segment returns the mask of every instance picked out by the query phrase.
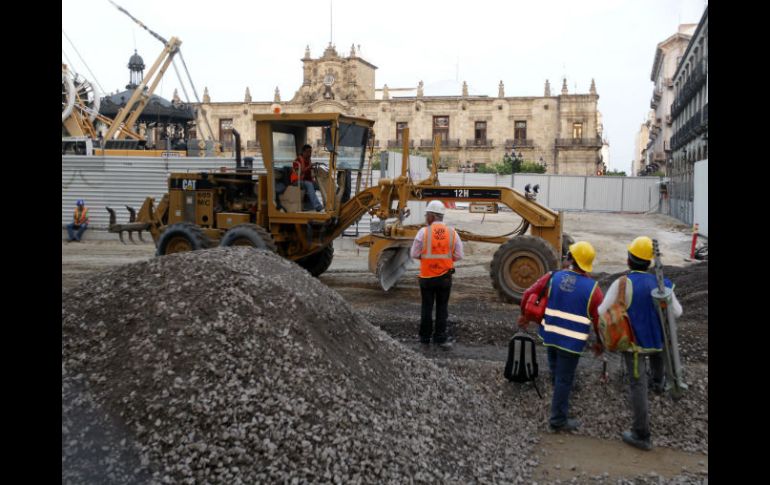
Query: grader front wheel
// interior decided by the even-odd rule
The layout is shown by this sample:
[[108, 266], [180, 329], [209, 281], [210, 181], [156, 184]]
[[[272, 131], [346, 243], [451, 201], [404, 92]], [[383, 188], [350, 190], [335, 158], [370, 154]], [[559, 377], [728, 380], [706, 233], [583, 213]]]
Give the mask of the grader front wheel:
[[558, 269], [559, 258], [550, 244], [538, 237], [525, 235], [515, 237], [500, 246], [493, 258], [490, 274], [494, 287], [503, 300], [512, 303], [519, 303], [525, 290], [531, 286], [537, 279], [548, 271]]
[[170, 225], [163, 233], [158, 242], [156, 256], [162, 256], [175, 253], [205, 249], [210, 246], [210, 242], [203, 232], [201, 228], [191, 223], [180, 223]]

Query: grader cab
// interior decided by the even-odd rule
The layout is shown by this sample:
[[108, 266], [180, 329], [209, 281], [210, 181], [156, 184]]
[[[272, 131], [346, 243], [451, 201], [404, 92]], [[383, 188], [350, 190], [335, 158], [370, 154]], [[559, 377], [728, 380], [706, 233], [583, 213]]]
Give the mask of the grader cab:
[[[242, 164], [239, 148], [241, 138], [236, 135], [236, 168], [188, 173], [171, 173], [168, 182], [168, 192], [155, 207], [153, 198], [147, 198], [137, 215], [130, 207], [131, 219], [128, 224], [117, 224], [112, 208], [109, 231], [119, 233], [149, 231], [156, 245], [158, 256], [219, 246], [247, 245], [274, 251], [283, 257], [294, 261], [317, 277], [329, 268], [333, 257], [333, 241], [368, 212], [384, 222], [377, 231], [357, 240], [358, 244], [369, 247], [369, 266], [386, 291], [404, 274], [409, 259], [408, 249], [420, 226], [403, 226], [407, 202], [433, 200], [478, 202], [490, 207], [505, 204], [522, 217], [520, 226], [507, 234], [495, 237], [477, 235], [458, 229], [462, 239], [500, 244], [491, 264], [493, 285], [504, 300], [518, 301], [526, 288], [542, 274], [558, 267], [562, 245], [562, 221], [559, 214], [537, 203], [533, 194], [524, 194], [502, 187], [439, 186], [435, 163], [431, 176], [423, 181], [411, 181], [406, 168], [409, 147], [404, 147], [402, 173], [393, 179], [381, 179], [377, 185], [354, 191], [350, 180], [362, 180], [373, 121], [335, 113], [254, 115], [264, 164], [256, 168], [248, 159]], [[319, 212], [310, 206], [306, 186], [291, 176], [294, 161], [303, 146], [321, 140], [321, 156], [315, 153], [313, 159], [314, 191], [324, 207]]]

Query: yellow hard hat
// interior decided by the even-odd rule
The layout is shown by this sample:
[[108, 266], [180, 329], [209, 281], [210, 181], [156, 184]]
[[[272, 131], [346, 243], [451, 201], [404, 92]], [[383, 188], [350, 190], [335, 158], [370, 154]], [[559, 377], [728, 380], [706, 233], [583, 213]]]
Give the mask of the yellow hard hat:
[[651, 261], [653, 258], [653, 243], [650, 237], [644, 236], [640, 236], [633, 240], [631, 244], [628, 246], [628, 250], [633, 256], [646, 261]]
[[595, 257], [595, 251], [592, 245], [585, 241], [579, 241], [569, 246], [569, 250], [574, 260], [579, 267], [586, 272], [592, 272], [592, 264]]

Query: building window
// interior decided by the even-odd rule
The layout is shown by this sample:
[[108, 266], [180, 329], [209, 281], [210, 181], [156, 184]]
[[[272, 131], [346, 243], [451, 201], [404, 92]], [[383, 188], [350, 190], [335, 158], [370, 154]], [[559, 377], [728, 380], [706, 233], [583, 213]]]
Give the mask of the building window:
[[583, 126], [582, 122], [580, 123], [573, 123], [573, 127], [572, 138], [575, 139], [582, 139], [583, 137]]
[[442, 145], [448, 139], [449, 125], [449, 116], [433, 116], [433, 135], [434, 139], [437, 134], [441, 134]]
[[527, 123], [526, 121], [515, 121], [514, 139], [517, 141], [522, 141], [526, 139]]
[[480, 144], [486, 142], [487, 127], [487, 123], [484, 121], [476, 121], [475, 124], [475, 139], [477, 144]]
[[397, 130], [396, 135], [396, 141], [400, 147], [403, 143], [403, 130], [408, 127], [408, 123], [406, 122], [397, 122], [396, 125]]
[[233, 119], [219, 119], [219, 140], [225, 150], [232, 150], [233, 146], [232, 130], [233, 130]]

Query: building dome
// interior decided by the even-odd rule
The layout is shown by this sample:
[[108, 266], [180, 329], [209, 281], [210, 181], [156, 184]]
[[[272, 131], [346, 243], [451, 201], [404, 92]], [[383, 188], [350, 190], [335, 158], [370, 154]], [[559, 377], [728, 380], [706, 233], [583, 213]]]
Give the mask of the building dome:
[[140, 57], [135, 49], [135, 53], [129, 58], [128, 68], [133, 71], [140, 71], [144, 70], [145, 66], [144, 62], [141, 56]]

